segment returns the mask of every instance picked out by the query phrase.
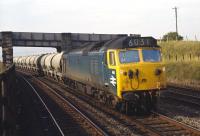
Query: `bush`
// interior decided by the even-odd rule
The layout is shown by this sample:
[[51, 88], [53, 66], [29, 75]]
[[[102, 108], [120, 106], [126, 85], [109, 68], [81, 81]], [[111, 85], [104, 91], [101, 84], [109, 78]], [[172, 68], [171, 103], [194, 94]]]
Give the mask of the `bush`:
[[180, 34], [179, 36], [177, 32], [170, 32], [166, 34], [165, 34], [162, 39], [164, 41], [168, 41], [179, 40], [183, 40], [183, 38]]

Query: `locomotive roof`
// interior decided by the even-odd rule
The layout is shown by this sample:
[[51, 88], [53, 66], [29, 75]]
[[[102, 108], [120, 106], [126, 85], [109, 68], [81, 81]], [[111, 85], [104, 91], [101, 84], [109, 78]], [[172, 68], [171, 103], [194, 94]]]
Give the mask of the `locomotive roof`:
[[157, 44], [157, 40], [152, 37], [138, 37], [130, 36], [126, 36], [124, 37], [116, 38], [111, 40], [98, 42], [94, 43], [87, 43], [83, 45], [84, 46], [70, 51], [72, 53], [82, 53], [84, 55], [88, 54], [88, 52], [99, 51], [106, 51], [108, 49], [119, 49], [130, 48], [147, 47], [153, 47], [151, 48], [160, 47]]

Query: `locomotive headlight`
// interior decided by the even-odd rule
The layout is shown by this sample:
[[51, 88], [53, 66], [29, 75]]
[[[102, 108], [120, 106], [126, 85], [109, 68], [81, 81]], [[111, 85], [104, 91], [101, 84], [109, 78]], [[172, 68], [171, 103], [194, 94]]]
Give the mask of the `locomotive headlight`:
[[165, 67], [164, 68], [163, 66], [162, 71], [165, 72]]
[[123, 72], [123, 75], [126, 76], [127, 76], [127, 72]]
[[124, 74], [122, 75], [127, 76], [127, 72], [122, 70], [120, 70], [120, 74]]
[[156, 69], [155, 72], [156, 77], [157, 76], [161, 75], [162, 71], [161, 69]]

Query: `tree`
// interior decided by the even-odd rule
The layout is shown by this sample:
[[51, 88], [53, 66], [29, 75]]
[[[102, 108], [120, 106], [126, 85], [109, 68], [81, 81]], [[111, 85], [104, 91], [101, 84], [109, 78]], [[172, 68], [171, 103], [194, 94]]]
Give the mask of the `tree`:
[[177, 32], [170, 32], [166, 34], [165, 34], [162, 39], [164, 41], [178, 40], [183, 40], [183, 37], [182, 36], [177, 34]]

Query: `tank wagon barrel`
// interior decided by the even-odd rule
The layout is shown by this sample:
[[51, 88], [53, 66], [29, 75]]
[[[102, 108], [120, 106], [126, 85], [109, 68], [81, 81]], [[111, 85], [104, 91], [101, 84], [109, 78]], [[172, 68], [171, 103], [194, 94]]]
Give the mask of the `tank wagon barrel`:
[[35, 57], [33, 61], [33, 66], [36, 67], [38, 66], [38, 62], [40, 57], [40, 55], [39, 55], [35, 56]]
[[37, 56], [31, 56], [30, 59], [30, 64], [29, 62], [30, 66], [34, 67], [32, 66], [36, 65], [34, 63], [34, 61]]
[[26, 57], [25, 61], [25, 65], [28, 66], [30, 65], [30, 60], [32, 56], [27, 56], [29, 57]]
[[47, 58], [48, 54], [46, 54], [42, 56], [40, 62], [39, 62], [42, 69], [45, 70], [46, 69], [45, 66], [45, 59]]
[[18, 57], [17, 64], [18, 62], [18, 65], [22, 66], [22, 61], [23, 57]]
[[23, 57], [22, 58], [21, 62], [22, 66], [25, 66], [27, 56], [26, 58], [25, 56]]
[[48, 54], [45, 59], [44, 61], [44, 65], [47, 70], [51, 70], [52, 69], [51, 65], [53, 57], [57, 54], [54, 53], [52, 54]]
[[63, 55], [63, 51], [62, 53], [58, 53], [54, 55], [51, 61], [51, 65], [52, 69], [54, 69], [56, 71], [61, 72], [61, 60]]

